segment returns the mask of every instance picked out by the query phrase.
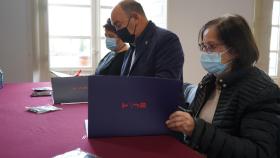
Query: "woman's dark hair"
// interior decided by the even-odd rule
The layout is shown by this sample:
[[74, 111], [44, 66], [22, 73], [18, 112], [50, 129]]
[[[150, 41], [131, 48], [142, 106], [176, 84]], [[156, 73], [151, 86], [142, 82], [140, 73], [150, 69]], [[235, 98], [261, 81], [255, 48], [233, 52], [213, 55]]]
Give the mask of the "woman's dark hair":
[[116, 30], [114, 26], [112, 25], [111, 20], [109, 17], [107, 20], [107, 23], [104, 25], [103, 26], [106, 30], [116, 33]]
[[212, 20], [205, 24], [201, 29], [199, 33], [199, 42], [203, 41], [203, 35], [206, 29], [212, 26], [214, 26], [217, 32], [217, 35], [220, 41], [228, 48], [230, 48], [229, 53], [233, 53], [236, 57], [233, 62], [232, 65], [233, 71], [234, 69], [247, 68], [253, 66], [258, 60], [259, 56], [259, 52], [257, 47], [252, 33], [248, 24], [244, 18], [242, 16], [238, 15], [230, 14], [228, 14], [221, 17]]

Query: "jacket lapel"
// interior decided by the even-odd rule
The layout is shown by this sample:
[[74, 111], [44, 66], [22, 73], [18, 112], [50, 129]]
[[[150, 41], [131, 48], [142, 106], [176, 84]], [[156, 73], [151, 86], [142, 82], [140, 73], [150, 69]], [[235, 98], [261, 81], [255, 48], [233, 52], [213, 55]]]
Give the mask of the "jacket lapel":
[[150, 21], [149, 22], [142, 34], [139, 37], [136, 41], [135, 58], [132, 66], [128, 74], [129, 75], [131, 75], [137, 64], [143, 55], [144, 55], [150, 52], [152, 52], [148, 50], [148, 49], [151, 43], [153, 37], [156, 30], [156, 26]]
[[136, 47], [135, 52], [135, 58], [132, 66], [129, 72], [129, 75], [132, 73], [140, 58], [145, 54], [147, 53], [145, 52], [149, 52], [147, 50], [149, 43], [149, 41], [145, 41], [145, 44], [140, 47], [140, 49], [137, 49]]

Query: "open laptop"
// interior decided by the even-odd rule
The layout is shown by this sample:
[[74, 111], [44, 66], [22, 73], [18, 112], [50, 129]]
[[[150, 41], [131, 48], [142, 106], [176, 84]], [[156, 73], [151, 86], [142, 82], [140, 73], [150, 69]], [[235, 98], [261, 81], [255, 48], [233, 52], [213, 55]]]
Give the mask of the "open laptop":
[[53, 91], [53, 100], [54, 104], [67, 103], [76, 103], [87, 102], [88, 100], [88, 76], [81, 76], [77, 77], [57, 77], [51, 78], [51, 82]]
[[89, 76], [89, 91], [88, 98], [89, 96], [88, 115], [88, 138], [99, 137], [126, 136], [153, 135], [166, 134], [170, 132], [166, 127], [165, 122], [172, 112], [176, 111], [178, 105], [182, 105], [184, 101], [182, 90], [182, 83], [181, 81], [165, 79], [142, 77], [125, 77], [103, 76]]

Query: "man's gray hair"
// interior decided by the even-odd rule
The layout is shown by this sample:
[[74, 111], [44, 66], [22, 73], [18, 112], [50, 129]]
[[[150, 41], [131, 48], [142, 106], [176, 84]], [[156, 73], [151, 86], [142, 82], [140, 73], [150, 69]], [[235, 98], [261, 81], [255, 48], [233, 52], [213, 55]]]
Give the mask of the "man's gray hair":
[[124, 0], [119, 3], [120, 6], [128, 16], [130, 16], [132, 12], [135, 12], [146, 17], [145, 13], [141, 4], [134, 0]]

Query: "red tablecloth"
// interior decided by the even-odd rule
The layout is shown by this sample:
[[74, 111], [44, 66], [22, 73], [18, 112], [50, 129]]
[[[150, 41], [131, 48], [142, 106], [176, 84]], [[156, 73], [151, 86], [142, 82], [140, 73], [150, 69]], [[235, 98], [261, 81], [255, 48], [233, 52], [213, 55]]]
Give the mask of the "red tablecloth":
[[38, 114], [27, 112], [25, 107], [52, 103], [51, 97], [38, 97], [31, 98], [32, 88], [44, 86], [50, 86], [50, 83], [22, 83], [18, 84], [5, 84], [3, 89], [0, 89], [0, 158], [7, 158], [14, 157], [39, 158], [52, 157], [77, 148], [81, 148], [83, 150], [97, 155], [104, 158], [128, 157], [139, 158], [147, 157], [158, 158], [199, 158], [200, 155], [186, 146], [169, 136], [155, 136], [133, 137], [100, 138], [98, 139], [82, 139], [85, 134], [84, 124], [84, 120], [87, 119], [87, 104], [59, 105], [57, 106], [63, 108], [63, 110], [44, 114]]

